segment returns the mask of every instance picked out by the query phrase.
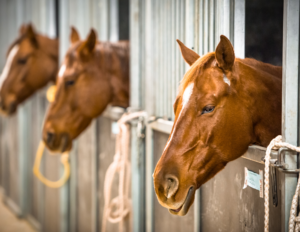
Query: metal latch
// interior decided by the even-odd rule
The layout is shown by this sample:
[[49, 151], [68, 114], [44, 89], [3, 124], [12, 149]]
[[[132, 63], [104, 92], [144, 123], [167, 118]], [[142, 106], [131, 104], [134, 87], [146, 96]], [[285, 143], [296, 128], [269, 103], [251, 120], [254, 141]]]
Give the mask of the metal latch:
[[289, 152], [289, 155], [297, 155], [297, 152], [284, 147], [283, 147], [279, 149], [278, 154], [278, 160], [276, 166], [278, 169], [280, 171], [284, 173], [291, 173], [289, 174], [295, 173], [299, 173], [300, 171], [300, 169], [289, 169], [289, 167], [287, 163], [285, 163], [285, 156], [286, 152]]

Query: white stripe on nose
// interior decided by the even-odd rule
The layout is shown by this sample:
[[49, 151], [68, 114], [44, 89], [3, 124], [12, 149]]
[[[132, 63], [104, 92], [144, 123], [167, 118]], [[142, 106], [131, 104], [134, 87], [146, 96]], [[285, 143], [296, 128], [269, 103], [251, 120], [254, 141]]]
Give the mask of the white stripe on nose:
[[3, 71], [0, 77], [0, 91], [2, 87], [4, 82], [8, 76], [13, 60], [19, 49], [19, 45], [15, 45], [11, 50], [6, 61], [6, 63], [4, 67]]
[[64, 73], [66, 69], [66, 66], [67, 65], [63, 64], [60, 69], [58, 75], [60, 78], [63, 77]]
[[173, 138], [173, 136], [175, 132], [177, 124], [177, 122], [178, 122], [185, 107], [189, 101], [193, 91], [194, 85], [194, 83], [190, 83], [186, 88], [183, 94], [182, 101], [182, 107], [179, 115], [175, 125], [174, 124], [174, 129], [168, 142], [167, 143], [167, 144], [164, 149], [164, 152], [168, 147]]

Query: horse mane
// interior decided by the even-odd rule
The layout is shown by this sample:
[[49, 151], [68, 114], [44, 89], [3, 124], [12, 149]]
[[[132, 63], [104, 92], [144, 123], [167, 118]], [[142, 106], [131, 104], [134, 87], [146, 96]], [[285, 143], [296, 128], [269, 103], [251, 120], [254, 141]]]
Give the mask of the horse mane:
[[121, 58], [129, 54], [129, 42], [127, 41], [122, 41], [113, 43], [111, 42], [104, 42], [100, 41], [102, 42], [98, 42], [98, 45], [101, 45], [97, 47], [97, 51], [100, 51], [105, 57], [105, 59], [109, 60], [114, 53], [115, 55], [116, 53], [117, 57]]
[[179, 94], [182, 95], [187, 86], [192, 82], [194, 82], [199, 75], [202, 69], [206, 67], [214, 58], [215, 60], [215, 52], [211, 52], [204, 55], [194, 62], [194, 63], [186, 73], [180, 83], [179, 90]]

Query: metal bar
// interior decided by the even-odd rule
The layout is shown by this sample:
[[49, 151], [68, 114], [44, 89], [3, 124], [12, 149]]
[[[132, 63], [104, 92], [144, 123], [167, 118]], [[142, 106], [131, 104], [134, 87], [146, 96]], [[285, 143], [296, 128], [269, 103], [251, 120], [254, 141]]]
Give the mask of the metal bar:
[[[282, 92], [282, 133], [284, 141], [288, 142], [294, 145], [298, 145], [298, 110], [299, 104], [298, 99], [299, 95], [298, 90], [299, 68], [298, 70], [299, 60], [299, 0], [285, 0], [284, 3], [283, 36], [283, 76], [282, 81], [283, 85]], [[297, 175], [293, 174], [283, 174], [282, 179], [282, 207], [283, 212], [281, 213], [282, 217], [282, 227], [281, 231], [288, 231], [288, 222], [291, 203], [294, 192], [297, 182]], [[290, 155], [286, 155], [286, 162], [292, 170], [297, 168], [297, 157]]]
[[30, 148], [29, 146], [30, 142], [30, 138], [28, 135], [28, 131], [30, 131], [31, 125], [30, 126], [31, 110], [31, 103], [32, 102], [28, 101], [18, 109], [18, 138], [19, 144], [18, 148], [19, 158], [19, 166], [20, 170], [19, 177], [19, 183], [20, 185], [19, 190], [21, 215], [18, 215], [23, 217], [27, 214], [29, 207], [29, 203], [28, 199], [29, 187], [29, 162], [28, 157], [30, 157]]
[[154, 232], [154, 198], [155, 194], [154, 192], [152, 174], [154, 170], [154, 163], [153, 156], [154, 158], [153, 149], [153, 133], [152, 129], [148, 124], [146, 127], [146, 232]]
[[77, 174], [78, 164], [77, 166], [78, 150], [77, 148], [78, 144], [76, 140], [74, 143], [73, 141], [73, 149], [71, 153], [71, 157], [70, 162], [71, 167], [70, 184], [70, 223], [69, 225], [70, 231], [76, 231], [77, 225]]
[[[60, 29], [59, 36], [59, 46], [60, 44], [59, 51], [59, 62], [62, 62], [64, 58], [65, 52], [67, 51], [69, 44], [69, 30], [70, 32], [69, 23], [69, 1], [59, 1], [59, 26], [60, 24], [59, 31]], [[70, 221], [71, 223], [70, 216], [70, 192], [74, 192], [74, 189], [70, 190], [70, 181], [68, 181], [68, 183], [61, 187], [59, 192], [60, 196], [60, 203], [59, 207], [60, 213], [60, 231], [63, 232], [69, 231], [70, 227]], [[72, 169], [72, 165], [71, 168], [71, 175], [75, 175], [74, 174], [73, 172], [77, 169]], [[64, 172], [63, 167], [60, 167], [60, 171], [61, 175]], [[53, 1], [52, 7], [54, 8], [55, 7], [54, 2]], [[75, 156], [70, 155], [73, 159]], [[52, 24], [55, 24], [54, 20]], [[55, 17], [53, 14], [53, 18]]]
[[138, 137], [137, 132], [137, 121], [133, 121], [131, 124], [131, 161], [132, 171], [131, 178], [132, 182], [131, 186], [132, 186], [131, 192], [132, 197], [133, 217], [133, 232], [145, 231], [145, 220], [144, 222], [145, 217], [144, 213], [145, 197], [145, 190], [144, 181], [145, 177], [144, 175], [145, 171], [144, 148], [144, 142]]
[[154, 76], [153, 73], [155, 70], [153, 70], [153, 61], [154, 57], [153, 50], [154, 41], [153, 32], [153, 18], [154, 13], [152, 9], [153, 5], [153, 0], [146, 0], [145, 5], [145, 64], [146, 62], [145, 69], [145, 84], [148, 88], [145, 88], [145, 103], [146, 101], [145, 108], [146, 112], [150, 115], [153, 115], [155, 109], [154, 108], [154, 98], [153, 93], [155, 90], [154, 86], [152, 86], [156, 83], [153, 81]]
[[106, 41], [109, 38], [108, 33], [109, 29], [108, 28], [109, 16], [107, 8], [108, 9], [109, 0], [99, 0], [100, 14], [100, 31], [98, 32], [99, 34], [99, 39], [102, 40]]
[[110, 29], [109, 40], [113, 42], [118, 41], [119, 39], [119, 22], [118, 5], [118, 0], [110, 0], [110, 8], [109, 6], [110, 14], [110, 19], [109, 21], [110, 25]]
[[[18, 114], [18, 138], [19, 144], [18, 149], [19, 149], [18, 153], [19, 159], [19, 181], [20, 211], [20, 216], [24, 217], [28, 213], [30, 200], [28, 202], [29, 196], [28, 198], [29, 190], [29, 166], [30, 160], [27, 158], [30, 157], [30, 146], [29, 148], [30, 141], [30, 137], [28, 137], [28, 131], [32, 128], [30, 124], [31, 112], [31, 102], [27, 102], [23, 105], [19, 107]], [[17, 27], [21, 26], [23, 19], [23, 2], [15, 2], [16, 12]]]
[[199, 49], [198, 51], [199, 55], [203, 55], [204, 53], [204, 0], [198, 0], [199, 2], [199, 33], [198, 38], [199, 36]]
[[204, 0], [204, 11], [203, 9], [204, 17], [203, 21], [204, 25], [203, 40], [203, 52], [204, 54], [208, 53], [209, 34], [208, 31], [209, 18], [208, 14], [209, 10], [208, 4], [208, 0]]
[[[191, 48], [189, 49], [194, 49], [195, 39], [195, 30], [194, 26], [195, 10], [195, 0], [186, 0], [186, 6], [185, 11], [186, 9], [185, 26], [186, 29], [185, 36], [186, 41], [185, 42], [187, 47]], [[187, 70], [189, 69], [189, 65], [187, 65]]]
[[234, 9], [234, 44], [235, 56], [239, 58], [245, 58], [245, 10], [246, 12], [245, 5], [245, 0], [235, 0]]
[[140, 90], [140, 72], [141, 74], [140, 65], [140, 15], [139, 13], [140, 9], [139, 4], [139, 0], [130, 0], [130, 46], [131, 50], [130, 63], [130, 90], [131, 96], [136, 96], [130, 98], [130, 106], [134, 108], [138, 108], [141, 106], [140, 95], [139, 88]]
[[173, 122], [171, 121], [166, 120], [162, 119], [159, 119], [153, 122], [148, 124], [149, 127], [153, 130], [155, 130], [163, 133], [170, 134], [173, 126]]
[[231, 0], [223, 0], [223, 17], [221, 19], [222, 25], [223, 23], [222, 30], [223, 28], [222, 33], [224, 35], [231, 40], [230, 35], [231, 24], [230, 23], [230, 12]]
[[214, 34], [215, 30], [214, 23], [215, 25], [214, 10], [215, 6], [214, 4], [214, 0], [211, 0], [209, 3], [209, 52], [215, 51], [214, 50], [214, 38], [215, 40]]
[[98, 120], [96, 119], [92, 121], [93, 134], [92, 138], [93, 150], [93, 154], [91, 159], [92, 175], [91, 174], [92, 182], [92, 191], [91, 195], [92, 203], [92, 230], [93, 232], [97, 232], [99, 229], [99, 225], [98, 221], [99, 216], [99, 212], [98, 191], [98, 182], [99, 184], [98, 175], [98, 166], [99, 162], [98, 157], [98, 148], [97, 144], [99, 140], [98, 137]]

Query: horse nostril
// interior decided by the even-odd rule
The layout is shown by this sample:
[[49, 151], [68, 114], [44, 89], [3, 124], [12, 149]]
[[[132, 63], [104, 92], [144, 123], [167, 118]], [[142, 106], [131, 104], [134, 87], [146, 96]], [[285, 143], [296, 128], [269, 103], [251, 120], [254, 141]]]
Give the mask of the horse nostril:
[[165, 194], [167, 198], [169, 198], [174, 195], [177, 191], [179, 186], [179, 183], [178, 178], [173, 175], [167, 175], [166, 177], [165, 190]]
[[47, 143], [50, 144], [53, 142], [55, 135], [54, 133], [48, 131], [47, 134]]

